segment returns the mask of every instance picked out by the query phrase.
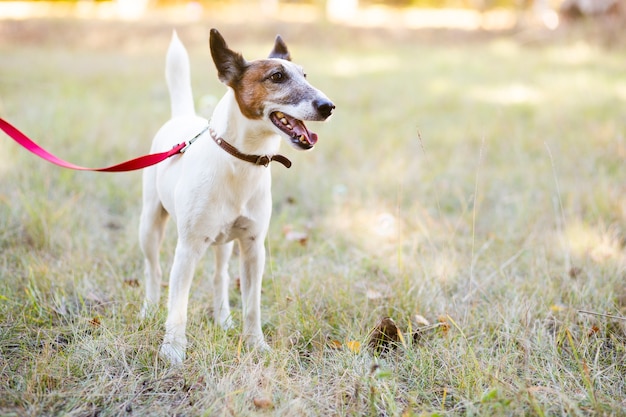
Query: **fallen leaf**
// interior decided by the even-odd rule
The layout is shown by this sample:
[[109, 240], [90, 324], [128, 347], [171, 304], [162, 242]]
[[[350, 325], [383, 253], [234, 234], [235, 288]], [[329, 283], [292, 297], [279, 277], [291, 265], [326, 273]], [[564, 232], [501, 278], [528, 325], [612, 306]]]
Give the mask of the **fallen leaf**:
[[307, 244], [308, 240], [308, 234], [304, 232], [292, 231], [290, 231], [286, 233], [285, 238], [288, 242], [296, 242], [300, 243], [300, 245], [304, 246]]
[[569, 271], [568, 272], [568, 276], [569, 274], [570, 278], [576, 278], [583, 272], [581, 268], [579, 267], [571, 267]]
[[385, 317], [381, 319], [370, 333], [368, 344], [372, 349], [378, 353], [384, 352], [396, 347], [399, 340], [399, 330], [393, 319], [389, 317]]
[[253, 400], [254, 405], [259, 409], [270, 409], [274, 406], [271, 400], [265, 397], [254, 397]]
[[426, 318], [419, 314], [415, 314], [413, 317], [413, 319], [414, 323], [419, 325], [422, 326], [430, 326], [430, 323]]
[[332, 349], [341, 349], [342, 345], [342, 344], [340, 341], [336, 340], [331, 340], [329, 341], [328, 342], [328, 346]]
[[446, 335], [448, 331], [449, 331], [451, 326], [446, 317], [447, 316], [439, 316], [438, 319], [439, 327], [444, 335]]
[[593, 336], [591, 335], [597, 334], [600, 330], [600, 329], [597, 325], [593, 325], [589, 331], [588, 333], [588, 337]]
[[566, 306], [565, 306], [561, 304], [554, 304], [550, 306], [550, 310], [553, 312], [560, 312], [566, 310]]
[[89, 320], [89, 324], [95, 327], [99, 327], [101, 325], [101, 321], [100, 321], [99, 317], [96, 316]]
[[361, 349], [361, 343], [358, 341], [349, 341], [347, 342], [346, 343], [346, 347], [352, 352], [356, 354], [360, 353]]
[[140, 285], [139, 280], [137, 279], [126, 279], [125, 281], [124, 279], [124, 284], [131, 287], [139, 287]]

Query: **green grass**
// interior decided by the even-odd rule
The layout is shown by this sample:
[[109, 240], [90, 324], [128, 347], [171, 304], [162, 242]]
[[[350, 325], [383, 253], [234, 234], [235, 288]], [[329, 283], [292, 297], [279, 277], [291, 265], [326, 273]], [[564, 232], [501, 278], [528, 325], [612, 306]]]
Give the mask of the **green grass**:
[[[208, 416], [253, 415], [626, 415], [626, 321], [583, 313], [579, 309], [624, 317], [626, 309], [626, 66], [623, 49], [605, 49], [574, 35], [527, 45], [514, 36], [475, 36], [471, 34], [360, 32], [329, 26], [273, 25], [240, 31], [238, 27], [211, 21], [249, 59], [269, 53], [274, 33], [280, 31], [311, 80], [338, 104], [330, 123], [309, 125], [321, 135], [319, 145], [310, 153], [283, 149], [295, 165], [289, 170], [274, 166], [274, 213], [266, 247], [269, 253], [263, 287], [263, 328], [273, 352], [261, 356], [240, 346], [239, 331], [223, 332], [210, 320], [212, 256], [197, 271], [190, 303], [188, 357], [181, 369], [171, 369], [156, 355], [163, 335], [164, 307], [153, 320], [139, 321], [144, 269], [136, 235], [140, 205], [140, 173], [104, 174], [66, 171], [39, 160], [3, 137], [0, 141], [0, 415], [204, 415]], [[0, 114], [54, 153], [79, 165], [104, 166], [147, 152], [151, 138], [170, 111], [162, 70], [170, 29], [167, 25], [46, 21], [2, 23], [11, 35], [0, 42]], [[181, 27], [180, 34], [191, 53], [194, 90], [200, 108], [223, 94], [208, 53], [208, 23]], [[392, 316], [404, 335], [404, 344], [378, 356], [366, 348], [368, 333], [384, 316]], [[417, 314], [442, 325], [413, 338]], [[168, 271], [175, 242], [173, 226], [163, 248], [163, 268]], [[240, 298], [234, 285], [230, 293], [236, 322], [240, 323]], [[304, 244], [286, 238], [286, 229], [308, 234]], [[360, 353], [347, 348], [350, 340], [363, 343]], [[270, 400], [272, 408], [256, 407], [254, 399]]]

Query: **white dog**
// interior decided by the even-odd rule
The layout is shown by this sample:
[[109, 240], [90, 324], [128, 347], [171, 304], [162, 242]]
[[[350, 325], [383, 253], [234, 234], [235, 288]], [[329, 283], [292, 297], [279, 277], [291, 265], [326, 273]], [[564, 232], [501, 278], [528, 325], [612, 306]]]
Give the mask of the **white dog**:
[[214, 321], [226, 329], [232, 326], [228, 295], [228, 265], [234, 239], [239, 242], [241, 261], [241, 282], [244, 339], [251, 348], [268, 349], [261, 330], [260, 309], [261, 286], [265, 260], [264, 243], [272, 210], [270, 162], [277, 161], [289, 167], [290, 161], [277, 153], [282, 138], [299, 150], [310, 150], [317, 142], [317, 135], [307, 129], [302, 121], [323, 121], [330, 116], [335, 106], [323, 93], [309, 84], [301, 67], [291, 62], [288, 48], [278, 35], [269, 58], [248, 62], [241, 55], [229, 49], [219, 31], [212, 29], [210, 35], [210, 49], [220, 80], [229, 88], [216, 107], [210, 122], [195, 114], [189, 71], [189, 59], [185, 49], [174, 32], [167, 55], [166, 77], [171, 100], [172, 118], [159, 130], [154, 139], [151, 152], [162, 152], [188, 139], [189, 146], [183, 154], [173, 157], [158, 165], [145, 169], [143, 176], [143, 205], [139, 229], [140, 244], [145, 257], [146, 293], [142, 315], [159, 302], [162, 273], [159, 264], [159, 250], [169, 215], [176, 221], [178, 237], [169, 283], [169, 296], [165, 338], [159, 352], [174, 365], [185, 359], [188, 297], [195, 268], [200, 258], [209, 246], [214, 246], [216, 260], [214, 282]]

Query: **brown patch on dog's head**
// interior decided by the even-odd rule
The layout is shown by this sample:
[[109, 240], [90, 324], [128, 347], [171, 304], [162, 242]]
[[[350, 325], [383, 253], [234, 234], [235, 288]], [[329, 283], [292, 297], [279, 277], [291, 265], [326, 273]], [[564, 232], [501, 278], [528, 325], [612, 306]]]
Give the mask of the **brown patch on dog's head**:
[[283, 72], [282, 66], [277, 62], [270, 60], [259, 60], [253, 62], [247, 69], [242, 76], [238, 84], [233, 86], [240, 109], [245, 116], [251, 119], [259, 119], [263, 116], [268, 96], [276, 93], [278, 89], [272, 80], [273, 75]]
[[286, 45], [280, 36], [276, 37], [274, 48], [270, 53], [268, 59], [249, 62], [244, 59], [242, 55], [229, 49], [224, 39], [216, 29], [212, 29], [210, 33], [210, 46], [212, 57], [217, 68], [220, 81], [232, 88], [243, 116], [252, 119], [259, 119], [263, 117], [265, 103], [269, 95], [279, 94], [281, 83], [288, 81], [287, 71], [276, 58], [289, 61], [291, 57]]

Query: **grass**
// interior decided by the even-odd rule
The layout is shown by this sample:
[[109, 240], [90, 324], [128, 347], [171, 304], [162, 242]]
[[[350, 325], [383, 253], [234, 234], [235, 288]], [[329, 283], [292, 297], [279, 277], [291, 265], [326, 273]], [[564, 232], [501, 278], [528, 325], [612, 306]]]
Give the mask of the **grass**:
[[[577, 36], [562, 35], [529, 44], [514, 35], [379, 32], [276, 23], [242, 32], [235, 26], [215, 22], [233, 47], [251, 59], [268, 53], [275, 31], [284, 35], [297, 62], [304, 64], [310, 79], [338, 104], [332, 122], [312, 126], [322, 138], [313, 153], [283, 150], [295, 163], [290, 170], [274, 166], [274, 213], [266, 247], [269, 253], [263, 288], [263, 327], [273, 352], [262, 356], [241, 347], [238, 331], [223, 332], [210, 319], [210, 255], [196, 274], [190, 305], [188, 358], [180, 369], [171, 369], [157, 356], [165, 315], [164, 309], [152, 320], [140, 322], [143, 269], [136, 236], [140, 203], [140, 173], [102, 174], [66, 171], [36, 159], [4, 137], [0, 144], [0, 415], [155, 415], [388, 415], [626, 415], [626, 290], [626, 141], [626, 81], [622, 47], [604, 48]], [[168, 115], [169, 105], [162, 73], [170, 26], [154, 23], [137, 24], [45, 20], [0, 23], [9, 35], [0, 41], [0, 113], [52, 152], [75, 163], [91, 166], [111, 164], [147, 152], [152, 135]], [[207, 48], [208, 23], [183, 26], [179, 32], [191, 52], [194, 89], [199, 107], [206, 107], [222, 94]], [[404, 337], [395, 349], [376, 355], [366, 347], [369, 332], [383, 316], [393, 317]], [[163, 268], [168, 271], [175, 240], [172, 226], [163, 249]], [[239, 293], [233, 284], [231, 295], [236, 323], [240, 323]], [[413, 335], [420, 325], [417, 314], [438, 325]], [[288, 230], [306, 234], [304, 239], [289, 239]]]

